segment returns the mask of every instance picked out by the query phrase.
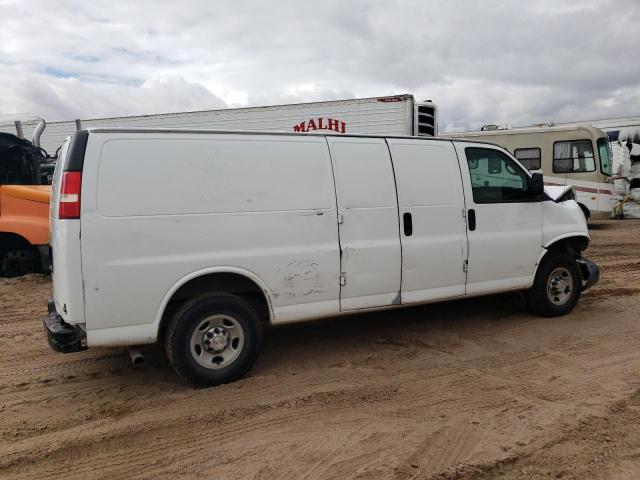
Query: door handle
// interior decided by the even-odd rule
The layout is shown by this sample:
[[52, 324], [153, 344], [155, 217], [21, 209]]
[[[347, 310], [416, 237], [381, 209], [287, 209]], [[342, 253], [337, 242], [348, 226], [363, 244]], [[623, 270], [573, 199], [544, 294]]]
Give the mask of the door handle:
[[403, 214], [403, 224], [404, 232], [405, 236], [411, 236], [412, 234], [412, 218], [411, 213], [407, 212]]
[[470, 231], [474, 231], [476, 228], [476, 214], [474, 209], [469, 209], [468, 212], [467, 216], [468, 220], [468, 227]]

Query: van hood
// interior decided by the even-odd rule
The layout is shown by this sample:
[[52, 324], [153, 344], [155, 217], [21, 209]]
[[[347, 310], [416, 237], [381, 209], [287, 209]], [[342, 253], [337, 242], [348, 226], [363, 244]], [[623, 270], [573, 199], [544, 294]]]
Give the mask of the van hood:
[[[559, 202], [565, 200], [571, 199], [575, 199], [575, 193], [572, 185], [558, 186], [545, 186], [544, 189], [546, 194], [555, 202]], [[569, 195], [568, 192], [572, 192]]]
[[49, 204], [51, 195], [51, 185], [2, 185], [0, 188], [0, 195], [7, 197], [17, 198], [42, 203]]

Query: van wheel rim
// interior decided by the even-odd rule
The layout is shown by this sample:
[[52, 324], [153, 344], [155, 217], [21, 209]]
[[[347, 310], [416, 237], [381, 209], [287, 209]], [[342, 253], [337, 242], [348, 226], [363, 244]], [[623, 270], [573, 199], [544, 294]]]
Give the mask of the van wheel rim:
[[547, 283], [547, 295], [549, 300], [552, 304], [560, 306], [566, 304], [572, 296], [574, 289], [574, 282], [570, 271], [564, 267], [559, 267], [552, 271]]
[[195, 361], [202, 367], [215, 370], [227, 367], [236, 360], [243, 348], [245, 338], [243, 328], [236, 319], [229, 315], [217, 314], [205, 318], [197, 324], [190, 338], [190, 350]]

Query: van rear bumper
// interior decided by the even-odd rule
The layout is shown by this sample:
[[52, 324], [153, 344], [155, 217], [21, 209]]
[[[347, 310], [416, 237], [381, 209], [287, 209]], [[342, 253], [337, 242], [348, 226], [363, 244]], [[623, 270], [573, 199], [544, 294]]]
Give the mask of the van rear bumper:
[[44, 327], [49, 345], [53, 350], [64, 353], [70, 353], [87, 349], [86, 334], [83, 329], [78, 326], [71, 325], [63, 321], [62, 317], [56, 312], [54, 303], [50, 300], [48, 305], [49, 309], [49, 313], [43, 322]]

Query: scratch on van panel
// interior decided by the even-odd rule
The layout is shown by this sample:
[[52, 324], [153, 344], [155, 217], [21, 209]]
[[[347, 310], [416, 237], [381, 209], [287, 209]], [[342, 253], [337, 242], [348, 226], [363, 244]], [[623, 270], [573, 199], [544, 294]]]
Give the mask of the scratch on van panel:
[[304, 211], [299, 214], [302, 216], [320, 216], [324, 215], [324, 212], [319, 210], [315, 210], [311, 211]]
[[325, 291], [325, 285], [320, 272], [319, 264], [312, 260], [294, 260], [288, 264], [284, 270], [283, 275], [284, 287], [285, 293], [288, 297], [292, 298], [311, 295], [315, 293], [320, 293]]

